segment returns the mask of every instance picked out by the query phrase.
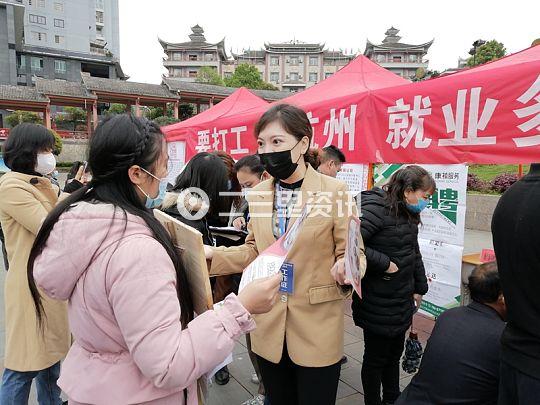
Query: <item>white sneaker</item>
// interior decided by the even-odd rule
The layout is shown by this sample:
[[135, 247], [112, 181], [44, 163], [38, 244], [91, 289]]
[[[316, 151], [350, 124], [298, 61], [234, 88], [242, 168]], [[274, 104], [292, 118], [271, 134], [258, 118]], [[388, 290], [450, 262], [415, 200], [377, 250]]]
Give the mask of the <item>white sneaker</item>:
[[251, 377], [251, 382], [254, 384], [260, 384], [259, 379], [256, 373], [253, 373]]
[[260, 394], [249, 400], [244, 402], [242, 405], [264, 405], [265, 396]]

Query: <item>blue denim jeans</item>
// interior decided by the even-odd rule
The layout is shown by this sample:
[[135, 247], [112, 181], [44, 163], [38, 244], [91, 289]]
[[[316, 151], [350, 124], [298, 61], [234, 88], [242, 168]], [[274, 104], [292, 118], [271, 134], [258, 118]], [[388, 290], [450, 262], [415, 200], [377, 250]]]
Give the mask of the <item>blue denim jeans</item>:
[[35, 377], [39, 405], [62, 405], [62, 400], [60, 397], [61, 391], [57, 384], [60, 372], [60, 362], [46, 369], [40, 371], [22, 372], [14, 371], [7, 369], [4, 370], [0, 395], [0, 404], [5, 405], [26, 405], [28, 402], [32, 381]]

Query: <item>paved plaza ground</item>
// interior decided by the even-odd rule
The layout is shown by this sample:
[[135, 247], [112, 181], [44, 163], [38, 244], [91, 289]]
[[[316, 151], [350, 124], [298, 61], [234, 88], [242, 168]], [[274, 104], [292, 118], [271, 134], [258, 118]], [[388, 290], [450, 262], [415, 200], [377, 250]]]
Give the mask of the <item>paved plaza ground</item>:
[[[360, 371], [363, 354], [363, 337], [362, 330], [354, 325], [351, 315], [351, 306], [349, 300], [344, 305], [345, 330], [344, 351], [350, 360], [342, 368], [336, 404], [342, 405], [363, 404], [363, 391], [360, 376]], [[249, 381], [253, 370], [247, 352], [245, 338], [241, 338], [236, 344], [234, 350], [234, 361], [229, 367], [231, 378], [230, 382], [224, 386], [213, 385], [210, 389], [210, 405], [238, 405], [255, 395], [258, 387]], [[491, 233], [470, 230], [466, 230], [465, 237], [465, 254], [479, 251], [483, 248], [492, 248]], [[3, 368], [4, 346], [4, 294], [3, 287], [5, 275], [3, 268], [3, 261], [0, 260], [0, 309], [0, 372]], [[419, 337], [424, 346], [433, 328], [433, 321], [421, 316], [417, 315], [414, 323], [419, 330]], [[401, 387], [404, 388], [409, 382], [412, 376], [401, 371]], [[32, 389], [30, 405], [37, 404], [35, 389]]]

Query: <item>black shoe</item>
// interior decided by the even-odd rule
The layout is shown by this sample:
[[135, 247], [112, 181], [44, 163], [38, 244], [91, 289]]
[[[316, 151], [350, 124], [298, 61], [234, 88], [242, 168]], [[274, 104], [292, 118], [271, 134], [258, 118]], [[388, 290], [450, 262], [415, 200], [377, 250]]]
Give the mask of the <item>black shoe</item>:
[[341, 358], [340, 363], [342, 365], [343, 365], [347, 363], [348, 361], [347, 355], [346, 357], [345, 355]]
[[215, 380], [218, 385], [225, 385], [229, 382], [230, 378], [229, 370], [228, 370], [227, 366], [226, 366], [221, 369], [215, 374]]

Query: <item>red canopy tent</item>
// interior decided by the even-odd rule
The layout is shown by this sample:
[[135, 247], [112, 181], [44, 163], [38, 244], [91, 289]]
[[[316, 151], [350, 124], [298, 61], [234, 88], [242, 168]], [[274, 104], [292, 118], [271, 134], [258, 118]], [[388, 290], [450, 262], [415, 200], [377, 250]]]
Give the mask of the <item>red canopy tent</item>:
[[186, 159], [190, 159], [195, 153], [216, 150], [224, 150], [236, 157], [249, 153], [248, 148], [242, 146], [242, 138], [248, 133], [253, 134], [253, 126], [263, 110], [268, 108], [269, 103], [244, 88], [240, 88], [222, 101], [209, 109], [191, 118], [178, 123], [163, 127], [162, 131], [166, 134], [167, 142], [186, 141]]
[[[440, 78], [414, 83], [410, 83], [379, 66], [363, 56], [357, 58], [330, 78], [300, 93], [279, 101], [297, 105], [306, 111], [314, 129], [314, 145], [321, 147], [333, 144], [342, 149], [350, 163], [372, 163], [379, 162], [402, 163], [524, 163], [540, 161], [540, 46], [536, 46], [485, 65]], [[191, 125], [186, 158], [190, 158], [196, 153], [203, 150], [224, 149], [236, 158], [255, 151], [256, 143], [252, 134], [254, 123], [270, 105], [266, 104], [223, 115], [216, 114], [213, 120], [204, 119], [196, 120], [200, 115], [177, 125]], [[169, 141], [178, 139], [172, 130], [173, 126], [163, 128]], [[214, 114], [211, 109], [204, 113]]]
[[358, 162], [425, 163], [527, 163], [540, 161], [540, 46], [535, 46], [493, 62], [444, 77], [403, 86], [381, 89], [372, 93], [370, 109], [357, 125], [363, 132], [360, 141], [363, 146], [362, 153], [356, 157]]
[[[342, 134], [346, 129], [355, 124], [355, 117], [360, 116], [363, 107], [359, 108], [360, 103], [364, 102], [371, 91], [390, 86], [405, 85], [409, 82], [374, 63], [364, 56], [359, 56], [329, 78], [308, 89], [279, 101], [279, 103], [288, 103], [296, 105], [307, 111], [314, 128], [313, 144], [320, 147], [335, 143], [342, 149], [343, 136], [333, 138], [337, 134]], [[253, 135], [254, 124], [269, 106], [266, 102], [250, 105], [246, 92], [255, 97], [244, 89], [247, 103], [240, 105], [238, 101], [231, 99], [237, 92], [210, 109], [188, 120], [163, 128], [168, 142], [186, 140], [186, 160], [199, 152], [217, 149], [225, 150], [236, 159], [256, 151], [256, 141]], [[225, 143], [212, 142], [220, 137], [220, 133], [226, 133]], [[227, 108], [222, 107], [226, 103], [235, 107]], [[347, 111], [340, 106], [347, 106]], [[228, 114], [221, 114], [224, 109]]]

